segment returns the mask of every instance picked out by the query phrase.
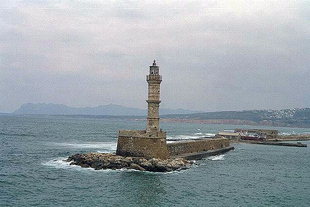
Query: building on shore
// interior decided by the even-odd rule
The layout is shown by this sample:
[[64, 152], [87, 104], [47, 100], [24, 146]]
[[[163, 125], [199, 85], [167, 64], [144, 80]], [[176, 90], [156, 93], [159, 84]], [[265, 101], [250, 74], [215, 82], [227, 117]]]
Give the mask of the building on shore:
[[216, 134], [216, 137], [223, 137], [234, 140], [265, 140], [276, 139], [278, 136], [278, 131], [276, 130], [258, 129], [236, 129], [233, 131], [222, 131]]
[[262, 137], [265, 137], [267, 139], [272, 139], [277, 137], [278, 135], [278, 130], [259, 129], [235, 129], [235, 133], [243, 133], [241, 134], [250, 133], [257, 134]]
[[240, 137], [240, 133], [234, 132], [222, 131], [218, 133], [217, 132], [216, 137], [224, 137], [228, 139], [239, 139]]

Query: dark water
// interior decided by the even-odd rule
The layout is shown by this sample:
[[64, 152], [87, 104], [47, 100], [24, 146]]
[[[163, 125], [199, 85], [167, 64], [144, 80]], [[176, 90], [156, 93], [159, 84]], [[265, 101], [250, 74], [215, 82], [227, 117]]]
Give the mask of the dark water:
[[[95, 151], [106, 152], [113, 152], [116, 147], [116, 138], [118, 129], [143, 129], [146, 124], [142, 121], [48, 117], [16, 117], [0, 116], [0, 138], [1, 142], [0, 155], [0, 206], [310, 206], [310, 179], [309, 148], [302, 148], [241, 144], [235, 145], [236, 149], [226, 154], [199, 161], [190, 169], [185, 171], [169, 173], [154, 173], [122, 170], [114, 171], [110, 170], [100, 171], [89, 169], [83, 169], [77, 166], [70, 166], [61, 160], [68, 156], [75, 153]], [[168, 132], [170, 138], [180, 138], [202, 136], [225, 129], [232, 129], [243, 126], [191, 124], [185, 123], [162, 123], [162, 128]], [[281, 132], [290, 133], [304, 133], [310, 131], [309, 129], [278, 128]], [[310, 142], [306, 142], [309, 146]]]

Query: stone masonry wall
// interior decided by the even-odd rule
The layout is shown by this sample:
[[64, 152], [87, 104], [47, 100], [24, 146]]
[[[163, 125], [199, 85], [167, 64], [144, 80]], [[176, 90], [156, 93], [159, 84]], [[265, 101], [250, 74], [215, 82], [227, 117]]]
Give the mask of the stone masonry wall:
[[182, 141], [178, 142], [170, 143], [167, 144], [168, 150], [170, 156], [175, 156], [190, 153], [196, 153], [209, 150], [214, 150], [229, 147], [229, 140], [225, 138], [217, 138], [215, 139], [208, 139], [189, 141]]
[[126, 156], [143, 157], [148, 158], [152, 158], [169, 159], [169, 154], [167, 149], [166, 140], [166, 132], [159, 131], [156, 133], [149, 133], [143, 130], [139, 131], [131, 130], [126, 131], [120, 131], [118, 139], [117, 149], [116, 153], [117, 155]]

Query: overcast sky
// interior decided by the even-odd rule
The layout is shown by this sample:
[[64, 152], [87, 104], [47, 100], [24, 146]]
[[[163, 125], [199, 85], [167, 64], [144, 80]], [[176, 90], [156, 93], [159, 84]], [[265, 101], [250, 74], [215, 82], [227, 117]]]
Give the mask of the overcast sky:
[[54, 0], [1, 0], [0, 9], [0, 112], [12, 112], [24, 103], [58, 103], [73, 106], [95, 106], [113, 103], [131, 107], [146, 108], [147, 84], [145, 78], [153, 59], [157, 60], [163, 79], [161, 91], [162, 107], [169, 108], [181, 108], [207, 111], [261, 109], [275, 109], [299, 107], [310, 107], [310, 0], [250, 0], [152, 1], [144, 1]]

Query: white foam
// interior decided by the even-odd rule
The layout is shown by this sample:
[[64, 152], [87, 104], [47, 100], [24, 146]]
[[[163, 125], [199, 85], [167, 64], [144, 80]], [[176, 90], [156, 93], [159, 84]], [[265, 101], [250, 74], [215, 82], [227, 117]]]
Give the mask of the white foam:
[[[52, 143], [55, 145], [63, 147], [72, 148], [77, 148], [81, 149], [85, 148], [90, 149], [101, 149], [105, 150], [112, 151], [116, 150], [116, 143], [114, 142], [88, 142], [86, 143]], [[103, 151], [106, 152], [108, 151]]]
[[66, 159], [68, 158], [64, 157], [61, 157], [45, 162], [42, 163], [43, 165], [57, 168], [61, 169], [65, 169], [73, 167], [75, 167], [74, 165], [70, 165], [70, 162], [67, 162]]
[[112, 151], [110, 150], [98, 150], [95, 152], [102, 153], [110, 153]]
[[67, 157], [61, 157], [45, 162], [43, 162], [42, 165], [56, 168], [57, 169], [68, 169], [82, 171], [86, 172], [93, 171], [102, 171], [107, 172], [114, 171], [110, 169], [102, 170], [96, 170], [92, 168], [82, 168], [81, 166], [75, 165], [70, 165], [71, 162], [68, 162], [66, 161]]
[[[146, 171], [142, 171], [134, 169], [128, 169], [124, 168], [118, 169], [104, 169], [96, 170], [93, 168], [84, 168], [78, 165], [70, 165], [71, 162], [68, 162], [66, 161], [67, 157], [61, 157], [45, 162], [43, 162], [42, 165], [50, 167], [53, 167], [57, 169], [64, 169], [81, 171], [88, 172], [103, 172], [107, 173], [116, 172], [137, 172], [151, 174], [170, 174], [183, 173], [187, 171], [188, 170], [179, 170], [167, 172], [158, 172]], [[195, 161], [193, 161], [193, 163], [197, 162]], [[192, 166], [196, 166], [194, 164]]]
[[106, 172], [104, 173], [111, 172], [139, 172], [143, 173], [160, 174], [164, 174], [179, 173], [183, 171], [185, 170], [179, 171], [163, 172], [159, 172], [141, 171], [133, 169], [128, 169], [124, 168], [112, 170], [113, 169], [108, 169], [96, 170], [92, 168], [82, 168], [81, 166], [75, 165], [70, 165], [71, 162], [68, 162], [66, 161], [67, 157], [61, 157], [45, 162], [43, 162], [42, 165], [55, 168], [58, 169], [64, 169], [81, 171], [86, 172]]
[[216, 161], [220, 160], [224, 160], [224, 156], [226, 155], [215, 155], [217, 156], [212, 156], [208, 157], [208, 160]]
[[209, 137], [213, 137], [217, 134], [211, 133], [205, 133], [204, 136]]
[[285, 135], [283, 136], [292, 135], [297, 134], [294, 132], [282, 132], [278, 134], [281, 135]]
[[198, 132], [200, 133], [196, 133], [189, 135], [179, 135], [171, 136], [167, 136], [167, 139], [176, 139], [180, 140], [193, 139], [199, 139], [203, 137], [212, 137], [216, 135], [212, 133], [204, 133]]

